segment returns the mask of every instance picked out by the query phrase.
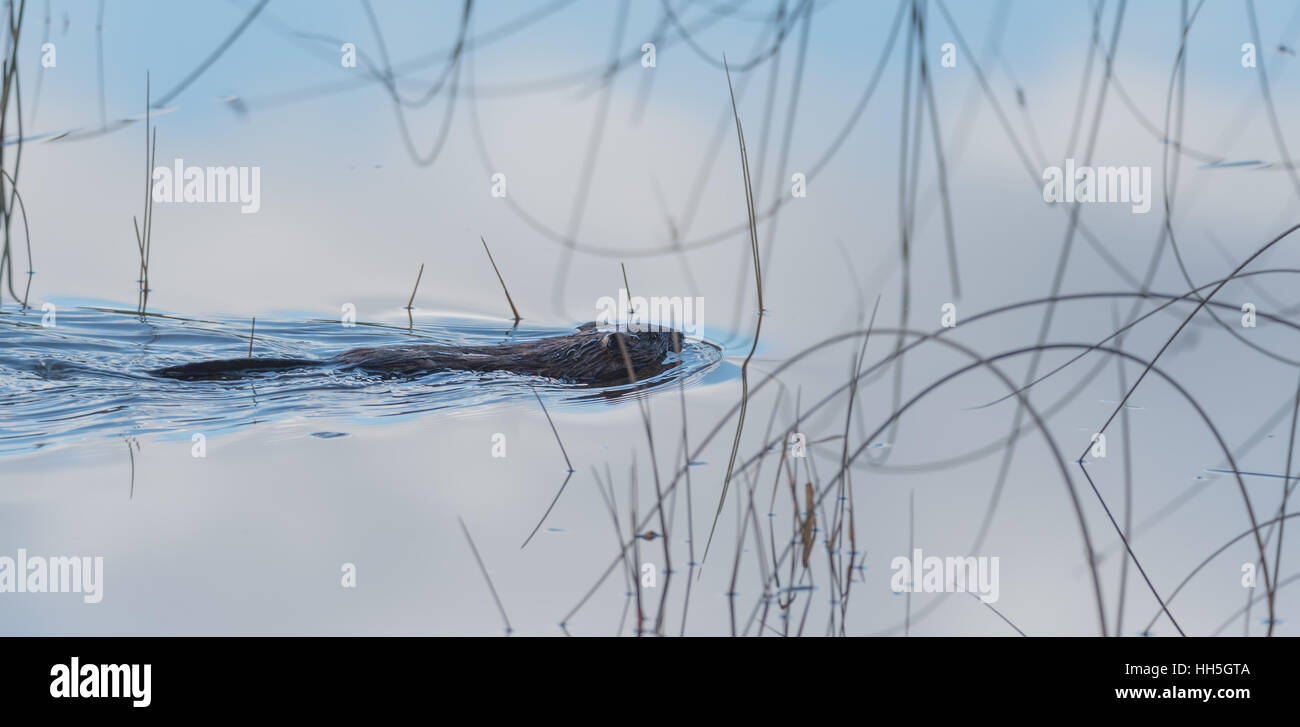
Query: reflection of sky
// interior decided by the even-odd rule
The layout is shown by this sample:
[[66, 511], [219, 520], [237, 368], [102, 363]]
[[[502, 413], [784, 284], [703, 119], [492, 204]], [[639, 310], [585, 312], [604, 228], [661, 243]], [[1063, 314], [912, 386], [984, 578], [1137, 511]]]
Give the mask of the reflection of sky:
[[[491, 632], [499, 626], [454, 518], [465, 516], [520, 631], [549, 633], [610, 560], [615, 536], [590, 474], [591, 464], [625, 472], [636, 448], [643, 504], [650, 484], [643, 434], [635, 406], [604, 413], [566, 412], [556, 418], [578, 471], [552, 517], [563, 530], [518, 551], [564, 474], [541, 412], [425, 419], [329, 441], [302, 437], [315, 426], [287, 420], [213, 443], [207, 459], [191, 460], [187, 446], [146, 441], [138, 458], [136, 498], [127, 502], [128, 458], [110, 450], [6, 461], [0, 549], [106, 555], [106, 601], [92, 608], [54, 598], [0, 601], [16, 632]], [[160, 163], [262, 166], [262, 212], [241, 216], [236, 206], [158, 206], [154, 230], [153, 303], [162, 310], [241, 317], [283, 309], [329, 316], [354, 301], [362, 318], [396, 320], [421, 262], [427, 264], [416, 307], [501, 316], [507, 308], [477, 238], [484, 234], [522, 312], [531, 322], [564, 325], [594, 317], [596, 300], [621, 288], [624, 261], [636, 295], [703, 295], [712, 336], [748, 331], [754, 320], [746, 241], [735, 237], [687, 255], [689, 278], [677, 256], [576, 255], [555, 306], [552, 285], [567, 256], [487, 195], [491, 171], [507, 172], [510, 197], [554, 230], [568, 229], [601, 96], [583, 84], [541, 93], [480, 99], [478, 109], [495, 168], [480, 162], [464, 97], [442, 154], [429, 168], [410, 163], [388, 98], [374, 86], [281, 106], [268, 103], [280, 94], [360, 75], [338, 65], [335, 43], [287, 40], [274, 23], [376, 49], [361, 5], [278, 1], [158, 119]], [[987, 104], [969, 105], [977, 55], [1036, 168], [1061, 163], [1073, 124], [1091, 24], [1088, 3], [1013, 3], [1001, 24], [1001, 60], [983, 56], [997, 3], [949, 3], [966, 41], [955, 70], [932, 68], [945, 143], [966, 142], [948, 161], [964, 290], [958, 317], [1048, 293], [1067, 215], [1047, 207]], [[878, 325], [899, 323], [898, 154], [902, 39], [869, 107], [836, 157], [779, 219], [757, 371], [857, 322], [861, 308], [882, 294]], [[674, 217], [699, 202], [687, 239], [712, 233], [743, 219], [734, 133], [726, 127], [717, 167], [697, 201], [691, 190], [726, 101], [725, 77], [681, 44], [663, 41], [653, 72], [634, 64], [617, 77], [578, 238], [614, 250], [665, 245], [669, 235], [656, 190]], [[27, 144], [20, 182], [32, 224], [36, 299], [132, 299], [136, 266], [130, 216], [140, 212], [142, 126], [90, 141]], [[750, 85], [740, 104], [761, 204], [822, 155], [854, 105], [881, 51], [894, 3], [822, 3], [814, 17], [787, 169], [777, 169], [799, 33], [787, 45], [764, 153], [766, 67], [735, 78]], [[1034, 434], [1020, 443], [985, 553], [1002, 556], [1000, 610], [1029, 633], [1089, 633], [1096, 629], [1076, 524], [1049, 451]], [[950, 471], [857, 473], [859, 529], [871, 555], [856, 624], [866, 633], [893, 625], [902, 607], [886, 590], [889, 559], [906, 551], [907, 492], [917, 492], [917, 536], [927, 553], [965, 554], [1000, 464], [996, 455]], [[109, 3], [104, 22], [104, 87], [109, 120], [141, 112], [147, 70], [157, 97], [176, 85], [230, 32], [251, 2], [215, 4]], [[1190, 36], [1184, 133], [1189, 146], [1241, 160], [1279, 158], [1260, 100], [1257, 75], [1238, 62], [1251, 30], [1239, 4], [1207, 2]], [[1184, 160], [1174, 223], [1188, 272], [1199, 284], [1216, 279], [1283, 227], [1296, 208], [1284, 171], [1205, 169]], [[1195, 395], [1233, 446], [1243, 443], [1294, 391], [1294, 372], [1218, 331], [1192, 328], [1200, 343], [1161, 362]], [[1135, 522], [1150, 516], [1222, 459], [1212, 437], [1171, 389], [1153, 378], [1139, 389], [1131, 412]], [[473, 52], [479, 82], [505, 84], [560, 76], [607, 61], [618, 4], [582, 0], [522, 32]], [[52, 4], [58, 68], [45, 70], [35, 122], [30, 119], [37, 63], [23, 65], [24, 130], [34, 134], [98, 124], [94, 3]], [[1011, 409], [964, 410], [1005, 393], [991, 376], [972, 374], [909, 411], [889, 464], [922, 462], [979, 448], [1008, 426]], [[1168, 592], [1201, 557], [1248, 526], [1234, 481], [1223, 477], [1134, 544], [1161, 592]], [[1178, 41], [1177, 3], [1129, 3], [1115, 66], [1121, 86], [1158, 127]], [[927, 128], [911, 274], [913, 326], [930, 329], [951, 294]], [[453, 43], [460, 5], [374, 3], [394, 63]], [[1245, 601], [1238, 570], [1252, 551], [1239, 543], [1178, 596], [1180, 623], [1206, 633]], [[1148, 216], [1102, 207], [1084, 209], [1083, 221], [1119, 265], [1141, 278], [1161, 225], [1159, 198]], [[1098, 133], [1095, 164], [1151, 165], [1162, 193], [1161, 145], [1112, 94]], [[1115, 406], [1119, 375], [1113, 363], [1050, 423], [1068, 461]], [[1293, 58], [1266, 48], [1297, 44], [1292, 6], [1268, 1], [1256, 7], [1282, 129], [1295, 112]], [[954, 337], [986, 354], [1033, 344], [1040, 323], [1038, 309], [958, 329]], [[846, 377], [850, 352], [843, 346], [782, 376], [790, 395], [813, 401]], [[727, 558], [714, 553], [692, 609], [691, 630], [726, 632]], [[1110, 301], [1062, 305], [1052, 339], [1091, 343], [1110, 332]], [[1075, 239], [1065, 291], [1130, 290], [1088, 242]], [[729, 449], [729, 423], [700, 459], [695, 488], [697, 530], [713, 511]], [[917, 630], [924, 633], [1003, 633], [1003, 623], [952, 598]], [[739, 63], [753, 52], [756, 22], [725, 20], [699, 35], [700, 46]], [[936, 347], [907, 358], [907, 393], [966, 361]], [[1237, 462], [1242, 469], [1274, 473], [1285, 467], [1287, 421]], [[1123, 502], [1123, 446], [1117, 436], [1094, 473], [1108, 504]], [[704, 435], [736, 394], [714, 387], [693, 397], [692, 439]], [[657, 3], [633, 3], [619, 52], [634, 54], [659, 19]], [[434, 145], [445, 107], [441, 98], [407, 118], [420, 153]], [[1157, 350], [1179, 319], [1161, 314], [1126, 340], [1143, 357]], [[1114, 534], [1077, 468], [1070, 465], [1094, 538], [1112, 548]], [[872, 430], [892, 406], [890, 375], [864, 392], [863, 425]], [[621, 586], [610, 585], [584, 630], [611, 633], [622, 605]], [[473, 33], [484, 32], [526, 11], [517, 3], [475, 4]], [[676, 442], [677, 401], [654, 400], [658, 442]], [[1137, 631], [1154, 601], [1132, 578], [1125, 632]], [[1263, 322], [1248, 335], [1289, 355], [1297, 349], [1281, 326]], [[23, 58], [38, 58], [43, 3], [29, 3]], [[927, 27], [929, 60], [953, 35], [932, 2]], [[773, 401], [752, 407], [744, 451], [758, 447]], [[1046, 408], [1089, 370], [1083, 365], [1035, 394]], [[1276, 507], [1276, 481], [1247, 480], [1260, 514]], [[1186, 287], [1167, 253], [1153, 288], [1178, 293]], [[358, 561], [361, 588], [337, 589], [338, 565]], [[506, 461], [489, 459], [489, 435], [502, 430], [512, 442]], [[808, 425], [827, 437], [844, 426], [840, 408]], [[1104, 589], [1112, 626], [1119, 571], [1110, 559]], [[1262, 276], [1264, 291], [1288, 303], [1286, 276]], [[714, 539], [734, 549], [734, 500]], [[1027, 134], [1012, 83], [1022, 85], [1037, 141]], [[1291, 247], [1284, 243], [1257, 266], [1290, 267]], [[1222, 294], [1229, 303], [1259, 298], [1259, 291], [1234, 284]], [[411, 76], [410, 95], [437, 79], [436, 65]], [[240, 95], [251, 111], [241, 118], [215, 98]], [[653, 74], [643, 118], [634, 117], [645, 76]], [[1006, 363], [1013, 380], [1024, 376], [1024, 358]], [[1095, 112], [1090, 102], [1082, 117], [1081, 141]], [[765, 510], [771, 479], [755, 495]], [[770, 4], [746, 3], [746, 18]], [[689, 25], [708, 13], [682, 11]]]
[[[161, 306], [249, 314], [262, 306], [299, 307], [306, 297], [332, 310], [337, 297], [406, 289], [421, 260], [431, 263], [425, 289], [476, 307], [498, 308], [500, 301], [474, 240], [483, 233], [495, 247], [519, 299], [537, 315], [552, 313], [550, 273], [563, 261], [559, 246], [544, 240], [487, 196], [489, 174], [475, 153], [466, 104], [459, 104], [448, 144], [434, 166], [417, 170], [406, 159], [391, 106], [376, 86], [283, 106], [266, 106], [266, 101], [291, 91], [357, 78], [362, 70], [341, 68], [332, 42], [286, 39], [275, 27], [352, 40], [372, 54], [375, 43], [358, 5], [277, 2], [209, 69], [171, 103], [179, 110], [158, 119], [160, 163], [263, 166], [264, 209], [241, 217], [231, 207], [159, 207], [155, 227], [155, 298]], [[725, 98], [725, 79], [680, 43], [663, 43], [653, 72], [635, 65], [619, 76], [579, 238], [592, 245], [641, 249], [665, 244], [668, 234], [655, 192], [680, 217]], [[121, 299], [132, 278], [130, 214], [139, 214], [136, 189], [143, 131], [135, 126], [97, 141], [29, 145], [27, 201], [42, 240], [38, 292]], [[806, 211], [790, 208], [792, 242], [776, 247], [796, 280], [814, 272], [800, 260], [840, 237], [854, 249], [892, 251], [901, 42], [861, 125], [812, 188]], [[598, 97], [566, 90], [480, 101], [485, 135], [515, 200], [553, 229], [567, 229]], [[189, 7], [135, 2], [106, 10], [104, 85], [109, 120], [142, 111], [144, 73], [151, 72], [155, 98], [173, 88], [223, 39], [243, 12], [233, 3]], [[788, 165], [799, 170], [821, 155], [853, 106], [877, 56], [894, 9], [838, 1], [818, 10]], [[1007, 87], [1007, 68], [1025, 88], [1039, 136], [1050, 150], [1064, 148], [1083, 65], [1087, 5], [1013, 6], [1002, 31], [1004, 63], [985, 63], [999, 88]], [[582, 1], [474, 54], [475, 71], [486, 85], [559, 77], [605, 62], [616, 7]], [[1190, 60], [1195, 110], [1185, 132], [1202, 147], [1222, 147], [1221, 130], [1241, 102], [1256, 98], [1255, 80], [1234, 61], [1246, 29], [1238, 11], [1213, 4], [1203, 9]], [[56, 4], [51, 29], [60, 65], [44, 73], [35, 133], [97, 124], [93, 7], [71, 6], [66, 37]], [[954, 164], [954, 184], [971, 187], [962, 225], [988, 210], [977, 189], [1005, 182], [1020, 197], [1027, 182], [986, 107], [970, 120], [962, 117], [972, 79], [963, 55], [956, 73], [936, 71], [947, 135], [972, 122], [964, 164]], [[1131, 3], [1116, 73], [1157, 124], [1176, 40], [1173, 11]], [[453, 43], [460, 8], [375, 4], [389, 53], [397, 64]], [[738, 222], [734, 149], [726, 146], [688, 238], [711, 233]], [[594, 299], [616, 291], [618, 257], [578, 256], [566, 309], [571, 317], [589, 315]], [[1158, 167], [1160, 149], [1116, 101], [1100, 135], [1101, 153], [1136, 154]], [[632, 259], [631, 273], [654, 292], [679, 293], [680, 263], [666, 257]], [[741, 59], [754, 47], [752, 21], [711, 24], [701, 41]], [[409, 116], [414, 143], [422, 154], [432, 147], [444, 113], [440, 100]], [[961, 3], [956, 13], [969, 44], [983, 48], [993, 8]], [[634, 3], [624, 45], [635, 50], [654, 26], [655, 8]], [[510, 4], [485, 4], [475, 9], [475, 31], [495, 28], [524, 11]], [[1265, 120], [1257, 115], [1237, 136], [1253, 142], [1241, 156], [1272, 158]], [[718, 275], [708, 291], [729, 325], [736, 275]], [[764, 108], [757, 92], [741, 100], [751, 146], [757, 148]], [[691, 258], [697, 265], [734, 264], [739, 254], [715, 244]], [[1291, 17], [1285, 6], [1262, 4], [1262, 27], [1277, 28]], [[768, 200], [775, 188], [776, 134], [758, 193]], [[654, 73], [643, 123], [630, 123], [643, 78]], [[834, 309], [834, 300], [804, 286], [788, 286], [815, 309]], [[245, 98], [253, 113], [241, 118], [215, 99], [234, 95]], [[931, 19], [932, 46], [951, 35], [936, 11]], [[69, 198], [86, 201], [80, 215], [59, 214]], [[94, 236], [103, 244], [81, 244], [77, 256], [59, 254]], [[29, 16], [29, 31], [41, 30], [38, 9]], [[784, 96], [793, 59], [784, 58]], [[413, 76], [432, 83], [437, 67]], [[763, 89], [767, 73], [750, 73]], [[37, 31], [26, 36], [36, 54]], [[1285, 85], [1274, 93], [1285, 104]]]

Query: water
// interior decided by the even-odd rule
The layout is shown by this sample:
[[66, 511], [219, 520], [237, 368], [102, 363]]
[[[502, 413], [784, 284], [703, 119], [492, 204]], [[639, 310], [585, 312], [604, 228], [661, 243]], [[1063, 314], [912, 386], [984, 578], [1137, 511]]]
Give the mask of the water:
[[[596, 407], [628, 397], [646, 396], [672, 382], [699, 383], [720, 367], [721, 349], [706, 342], [686, 341], [681, 354], [669, 354], [679, 365], [635, 385], [597, 387], [501, 372], [482, 373], [450, 371], [400, 379], [322, 368], [257, 373], [238, 381], [183, 382], [151, 376], [147, 371], [176, 363], [248, 356], [250, 321], [219, 317], [193, 318], [167, 314], [138, 315], [135, 311], [109, 305], [87, 305], [58, 311], [52, 327], [42, 327], [40, 311], [0, 315], [0, 456], [65, 445], [88, 437], [187, 439], [198, 429], [209, 436], [288, 416], [369, 424], [501, 405], [538, 395], [551, 407]], [[259, 357], [326, 358], [353, 347], [399, 344], [491, 345], [565, 335], [573, 329], [505, 325], [457, 317], [423, 318], [406, 326], [362, 322], [344, 327], [339, 321], [301, 316], [257, 320], [252, 354]], [[348, 432], [318, 431], [311, 436], [333, 439]]]
[[[922, 129], [901, 167], [899, 136], [911, 24], [889, 4], [820, 1], [761, 64], [741, 70], [771, 42], [771, 1], [724, 14], [698, 9], [679, 18], [687, 27], [707, 18], [696, 51], [727, 51], [751, 170], [764, 290], [758, 299], [727, 74], [668, 33], [653, 69], [636, 62], [641, 41], [661, 34], [658, 3], [631, 3], [622, 31], [618, 3], [573, 3], [499, 34], [537, 8], [475, 3], [464, 63], [423, 109], [393, 101], [423, 97], [456, 40], [461, 7], [439, 2], [363, 6], [277, 0], [191, 86], [152, 115], [160, 165], [261, 167], [261, 211], [246, 215], [232, 204], [157, 204], [150, 274], [152, 317], [134, 316], [146, 77], [156, 103], [201, 63], [238, 18], [226, 4], [119, 3], [103, 30], [106, 65], [23, 66], [21, 207], [13, 217], [15, 282], [37, 310], [15, 314], [11, 294], [0, 301], [0, 555], [103, 556], [105, 599], [91, 606], [75, 594], [0, 594], [0, 634], [502, 634], [486, 570], [516, 634], [634, 634], [640, 625], [626, 593], [639, 591], [669, 634], [789, 633], [829, 634], [847, 607], [847, 634], [1012, 635], [1065, 635], [1100, 634], [1082, 522], [1096, 554], [1109, 632], [1176, 634], [1155, 603], [1213, 552], [1251, 528], [1243, 494], [1262, 522], [1281, 508], [1286, 477], [1229, 477], [1206, 468], [1287, 474], [1296, 370], [1252, 347], [1296, 359], [1290, 272], [1297, 237], [1284, 239], [1214, 297], [1232, 334], [1197, 314], [1129, 397], [1143, 366], [1097, 350], [1027, 392], [1045, 422], [1028, 422], [1004, 383], [982, 367], [948, 380], [971, 361], [947, 341], [989, 358], [1038, 344], [1109, 344], [1150, 359], [1196, 304], [1179, 303], [1110, 339], [1140, 298], [1219, 279], [1293, 222], [1294, 192], [1271, 137], [1259, 90], [1234, 59], [1191, 52], [1185, 114], [1163, 114], [1180, 40], [1170, 4], [1128, 4], [1120, 53], [1101, 117], [1071, 88], [1090, 56], [1088, 5], [949, 3], [966, 40], [954, 69], [930, 57], [938, 135]], [[723, 343], [641, 392], [579, 387], [506, 375], [443, 374], [397, 382], [326, 371], [278, 372], [235, 382], [178, 383], [141, 375], [152, 366], [248, 354], [249, 317], [258, 315], [255, 355], [323, 357], [350, 347], [427, 340], [473, 344], [569, 332], [623, 287], [638, 296], [701, 298], [707, 340]], [[1156, 169], [1148, 215], [1123, 205], [1043, 206], [1040, 170], [1068, 148], [1076, 117], [1097, 121], [1096, 164]], [[1170, 606], [1188, 634], [1210, 635], [1229, 616], [1258, 634], [1263, 587], [1243, 588], [1241, 566], [1263, 557], [1246, 536], [1199, 570]], [[1000, 557], [998, 615], [967, 595], [894, 594], [892, 561], [916, 547], [940, 556]], [[386, 83], [297, 32], [384, 40], [398, 71]], [[853, 396], [842, 390], [861, 355], [864, 370], [888, 359], [905, 330], [936, 331], [944, 304], [955, 304], [957, 326], [865, 378]], [[824, 486], [842, 470], [846, 448], [866, 448], [818, 508], [808, 568], [801, 564], [806, 485]], [[1278, 634], [1294, 631], [1296, 547], [1287, 524], [1275, 614]], [[1207, 2], [1191, 34], [1231, 46], [1240, 8]], [[1268, 53], [1267, 71], [1281, 118], [1294, 111], [1295, 59]], [[989, 58], [1017, 71], [985, 95], [972, 68]], [[1104, 456], [1071, 465], [1120, 403]], [[39, 56], [41, 15], [29, 7], [19, 56]], [[1105, 294], [1042, 306], [982, 314], [1049, 295], [1059, 278], [1062, 294]], [[1262, 28], [1289, 28], [1292, 7], [1259, 3]], [[1008, 126], [990, 103], [1013, 91], [1024, 106]], [[756, 336], [742, 428], [738, 370]], [[1028, 377], [1030, 355], [997, 360], [1016, 385]], [[1248, 301], [1273, 317], [1238, 328], [1234, 311]], [[665, 536], [624, 549], [633, 520]], [[94, 8], [71, 11], [72, 35], [95, 25]], [[869, 326], [876, 332], [802, 354], [826, 339]], [[503, 283], [527, 320], [511, 334]], [[40, 328], [43, 302], [59, 303], [58, 328]], [[1043, 352], [1040, 375], [1079, 351]], [[657, 586], [633, 587], [645, 564], [659, 566]], [[403, 311], [423, 264], [413, 326]], [[790, 456], [790, 433], [805, 434], [806, 459]], [[1137, 572], [1117, 532], [1130, 521]], [[369, 324], [337, 325], [347, 303]], [[792, 197], [792, 174], [807, 174], [807, 197]], [[344, 567], [356, 566], [356, 588], [340, 581]], [[1265, 543], [1271, 567], [1282, 527]], [[1195, 397], [1205, 418], [1162, 375]]]

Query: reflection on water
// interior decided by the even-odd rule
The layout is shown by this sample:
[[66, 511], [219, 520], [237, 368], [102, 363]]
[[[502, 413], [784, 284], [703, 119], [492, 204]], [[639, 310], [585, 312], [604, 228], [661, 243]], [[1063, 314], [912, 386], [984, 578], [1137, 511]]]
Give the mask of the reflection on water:
[[[551, 405], [598, 405], [599, 401], [644, 395], [671, 382], [695, 383], [718, 365], [722, 352], [708, 343], [687, 341], [677, 366], [636, 385], [600, 388], [507, 373], [443, 372], [396, 380], [353, 371], [312, 369], [254, 374], [240, 381], [184, 382], [154, 377], [145, 372], [163, 366], [205, 359], [248, 356], [249, 321], [226, 318], [193, 319], [159, 314], [143, 318], [122, 308], [87, 306], [59, 311], [52, 327], [42, 327], [40, 311], [0, 313], [0, 455], [31, 451], [91, 436], [159, 435], [163, 438], [186, 437], [200, 426], [207, 435], [285, 416], [374, 421], [413, 417], [434, 411], [488, 406], [533, 396], [533, 388]], [[490, 325], [467, 319], [441, 318], [406, 327], [360, 323], [345, 327], [338, 320], [305, 318], [257, 321], [253, 352], [254, 356], [326, 358], [351, 347], [418, 343], [488, 345], [566, 335], [571, 329]], [[319, 431], [311, 436], [329, 438], [345, 436], [347, 432]]]

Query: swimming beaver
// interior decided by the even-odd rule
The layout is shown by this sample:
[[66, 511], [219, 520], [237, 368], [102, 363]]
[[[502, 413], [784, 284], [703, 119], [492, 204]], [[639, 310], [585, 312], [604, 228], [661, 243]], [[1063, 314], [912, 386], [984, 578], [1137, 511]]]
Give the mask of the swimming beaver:
[[329, 366], [375, 373], [401, 375], [421, 374], [446, 370], [483, 371], [503, 371], [572, 381], [593, 385], [629, 383], [628, 360], [637, 380], [650, 377], [678, 364], [664, 362], [669, 352], [681, 351], [681, 334], [675, 331], [653, 332], [603, 332], [592, 322], [578, 327], [578, 333], [530, 341], [490, 346], [457, 346], [433, 344], [354, 348], [324, 360], [292, 358], [244, 358], [204, 361], [161, 368], [148, 372], [156, 376], [185, 380], [224, 380], [241, 378], [253, 372]]

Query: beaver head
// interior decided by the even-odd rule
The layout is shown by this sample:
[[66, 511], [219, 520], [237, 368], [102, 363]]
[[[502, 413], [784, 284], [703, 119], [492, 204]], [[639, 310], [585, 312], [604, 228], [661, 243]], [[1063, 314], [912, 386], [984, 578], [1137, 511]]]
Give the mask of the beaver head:
[[584, 327], [584, 333], [576, 335], [574, 343], [563, 351], [565, 374], [559, 378], [571, 378], [594, 384], [604, 385], [630, 382], [629, 365], [632, 377], [639, 381], [653, 376], [676, 364], [665, 362], [670, 353], [680, 352], [683, 344], [682, 335], [676, 331], [644, 331], [640, 332], [618, 331], [604, 332]]

